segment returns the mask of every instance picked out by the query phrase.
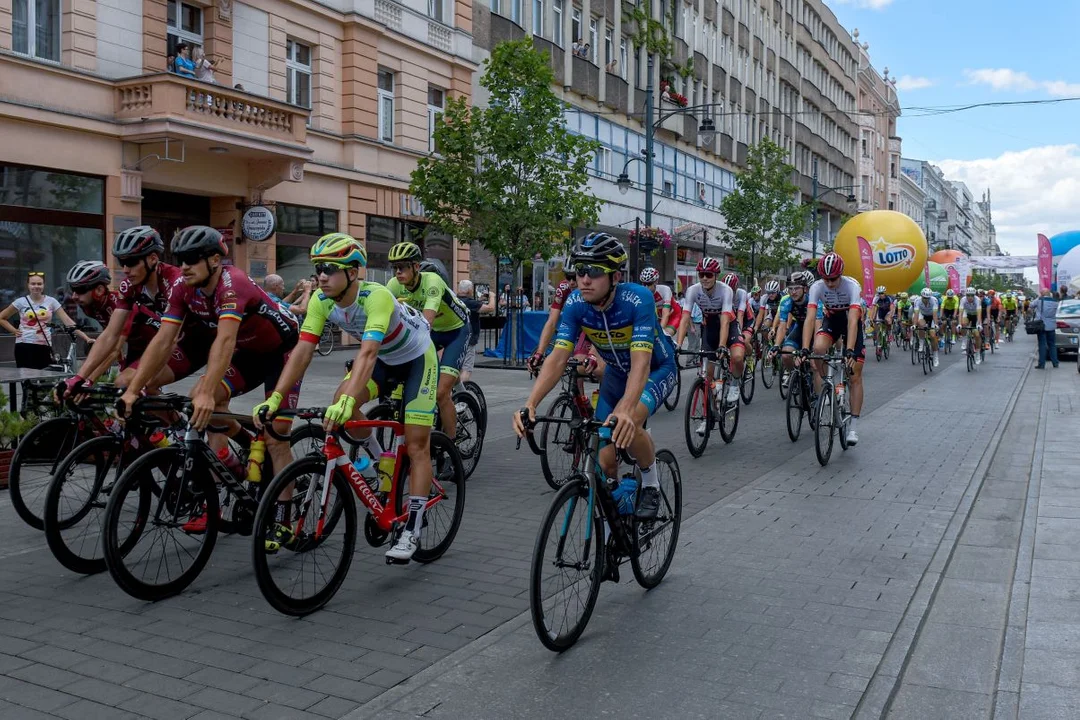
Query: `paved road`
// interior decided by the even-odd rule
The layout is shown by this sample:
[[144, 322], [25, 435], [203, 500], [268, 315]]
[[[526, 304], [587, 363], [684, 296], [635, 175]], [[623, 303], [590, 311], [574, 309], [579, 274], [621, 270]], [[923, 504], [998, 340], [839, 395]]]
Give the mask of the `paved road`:
[[[224, 538], [200, 579], [182, 596], [149, 606], [122, 594], [107, 576], [72, 576], [51, 558], [39, 534], [20, 524], [5, 496], [0, 496], [0, 528], [6, 541], [0, 555], [0, 717], [164, 717], [369, 717], [385, 708], [432, 717], [549, 715], [553, 709], [585, 709], [588, 715], [630, 708], [643, 718], [660, 712], [660, 697], [677, 688], [684, 714], [726, 715], [724, 708], [789, 711], [797, 715], [817, 708], [846, 717], [860, 699], [970, 482], [1026, 366], [1028, 347], [1017, 344], [970, 376], [950, 355], [929, 379], [902, 356], [867, 366], [868, 393], [860, 446], [819, 469], [808, 439], [788, 442], [779, 395], [762, 389], [742, 415], [738, 436], [730, 447], [717, 441], [696, 461], [685, 451], [681, 413], [662, 412], [651, 425], [658, 444], [674, 449], [683, 469], [685, 528], [676, 563], [662, 588], [645, 596], [631, 585], [605, 586], [596, 615], [580, 646], [559, 659], [547, 654], [522, 624], [530, 554], [539, 520], [551, 497], [534, 456], [513, 450], [508, 418], [525, 395], [528, 380], [522, 372], [479, 370], [493, 412], [483, 462], [469, 485], [466, 519], [451, 552], [432, 565], [389, 568], [378, 550], [360, 545], [346, 584], [327, 609], [302, 620], [281, 617], [262, 600], [248, 566], [248, 546], [242, 538]], [[301, 401], [325, 404], [345, 356], [338, 352], [312, 368]], [[613, 658], [625, 659], [606, 672], [586, 672]], [[977, 423], [975, 434], [955, 429], [962, 420]], [[804, 629], [788, 637], [779, 631], [797, 624]]]

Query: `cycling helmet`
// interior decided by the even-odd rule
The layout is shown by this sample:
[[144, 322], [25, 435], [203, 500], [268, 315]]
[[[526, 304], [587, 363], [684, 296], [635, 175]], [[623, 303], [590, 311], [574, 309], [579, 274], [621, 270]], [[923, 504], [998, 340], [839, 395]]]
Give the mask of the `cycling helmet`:
[[197, 253], [206, 258], [216, 254], [224, 256], [228, 256], [228, 249], [220, 232], [211, 227], [202, 225], [195, 225], [184, 228], [172, 239], [171, 248], [174, 255], [181, 255], [188, 253]]
[[817, 267], [818, 273], [822, 278], [829, 279], [834, 279], [839, 277], [843, 274], [844, 266], [844, 262], [841, 256], [834, 252], [828, 252], [819, 259]]
[[813, 274], [805, 270], [797, 271], [790, 276], [790, 284], [799, 286], [808, 287], [814, 280]]
[[766, 283], [764, 290], [766, 294], [772, 294], [780, 292], [780, 285], [778, 281], [773, 280]]
[[925, 299], [932, 298], [932, 292], [930, 288], [923, 288], [920, 293], [920, 296]]
[[331, 233], [321, 237], [310, 249], [309, 254], [312, 264], [329, 263], [366, 267], [367, 261], [367, 255], [364, 246], [353, 237], [345, 233]]
[[422, 252], [419, 246], [412, 242], [407, 241], [396, 244], [389, 249], [388, 259], [390, 263], [405, 262], [420, 262], [423, 256]]
[[909, 294], [906, 292], [903, 292], [899, 293], [898, 298], [901, 300], [906, 300], [909, 298]]
[[883, 286], [878, 286], [876, 289], [876, 293], [880, 295], [886, 294], [887, 291], [885, 286], [881, 285]]
[[587, 235], [579, 241], [571, 255], [571, 259], [575, 266], [580, 265], [591, 265], [604, 268], [611, 272], [621, 271], [628, 258], [623, 244], [613, 236], [605, 232], [595, 232]]
[[965, 295], [972, 296], [976, 294], [976, 289], [973, 287], [967, 287], [965, 291]]
[[948, 289], [946, 293], [946, 297], [951, 298], [955, 296], [955, 294], [954, 290], [950, 289]]
[[709, 257], [703, 257], [698, 263], [697, 268], [697, 272], [707, 272], [718, 273], [723, 269], [720, 261], [715, 258]]
[[158, 232], [153, 227], [142, 225], [127, 229], [118, 234], [114, 242], [112, 251], [115, 258], [119, 260], [130, 258], [140, 258], [156, 252], [160, 254], [164, 252], [164, 244]]
[[660, 277], [659, 272], [656, 268], [650, 267], [645, 267], [640, 274], [640, 282], [645, 285], [653, 284], [659, 281]]
[[85, 260], [77, 263], [67, 272], [66, 281], [73, 291], [80, 292], [91, 289], [99, 285], [110, 285], [111, 277], [109, 269], [101, 261]]
[[990, 289], [986, 291], [989, 296], [994, 296], [995, 294], [995, 290], [991, 289]]
[[978, 289], [977, 292], [980, 295], [985, 295], [985, 290], [983, 289]]
[[563, 263], [563, 271], [564, 275], [567, 279], [575, 277], [575, 271], [574, 264], [570, 256], [567, 256]]
[[752, 294], [756, 294], [761, 292], [761, 288], [760, 286], [755, 284], [751, 289], [750, 291]]
[[723, 276], [722, 282], [730, 287], [733, 291], [738, 289], [739, 283], [739, 279], [736, 273], [730, 272]]

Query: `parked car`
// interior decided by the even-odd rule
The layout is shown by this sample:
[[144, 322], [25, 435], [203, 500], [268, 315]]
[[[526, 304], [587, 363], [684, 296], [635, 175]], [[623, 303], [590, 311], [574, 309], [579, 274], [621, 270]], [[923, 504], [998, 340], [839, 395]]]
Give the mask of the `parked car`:
[[1058, 354], [1077, 354], [1080, 350], [1080, 300], [1071, 299], [1060, 302], [1057, 313], [1057, 324], [1055, 336]]

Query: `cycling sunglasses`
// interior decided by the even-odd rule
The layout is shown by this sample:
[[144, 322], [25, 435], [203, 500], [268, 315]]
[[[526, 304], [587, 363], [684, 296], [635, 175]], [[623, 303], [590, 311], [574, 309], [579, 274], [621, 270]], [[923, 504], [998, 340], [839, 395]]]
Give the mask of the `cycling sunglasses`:
[[575, 267], [575, 273], [578, 278], [587, 276], [591, 279], [597, 279], [612, 272], [611, 270], [605, 267], [596, 265], [583, 265]]
[[315, 275], [323, 275], [332, 276], [338, 272], [346, 269], [346, 266], [334, 263], [321, 263], [314, 265]]
[[44, 278], [46, 274], [42, 271], [30, 271], [27, 273], [27, 277], [39, 277]]
[[699, 279], [710, 279], [714, 278], [716, 274], [711, 272], [699, 272], [698, 275]]
[[176, 261], [181, 265], [193, 266], [204, 260], [206, 256], [199, 252], [195, 251], [196, 252], [188, 252], [175, 254]]
[[121, 267], [128, 268], [133, 267], [137, 265], [141, 262], [143, 258], [130, 258], [118, 259], [117, 262]]
[[409, 262], [405, 263], [396, 263], [391, 265], [391, 269], [395, 274], [400, 273], [413, 268], [414, 264], [415, 263]]

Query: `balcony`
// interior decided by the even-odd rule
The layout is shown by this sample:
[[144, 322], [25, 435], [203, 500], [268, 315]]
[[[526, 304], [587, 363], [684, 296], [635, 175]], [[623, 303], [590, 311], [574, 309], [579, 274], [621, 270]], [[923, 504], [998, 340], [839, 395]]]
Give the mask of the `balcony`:
[[[680, 137], [684, 135], [685, 131], [684, 115], [678, 114], [673, 114], [665, 118], [660, 127], [671, 132]], [[683, 106], [677, 104], [670, 101], [661, 99], [658, 111], [659, 115], [666, 115], [681, 110]]]
[[589, 60], [575, 55], [572, 59], [572, 77], [570, 86], [573, 91], [583, 96], [595, 99], [599, 97], [599, 68]]
[[203, 83], [167, 73], [160, 73], [116, 81], [115, 86], [115, 116], [125, 140], [134, 141], [157, 139], [166, 136], [218, 145], [246, 148], [256, 155], [287, 156], [299, 159], [307, 158], [311, 151], [306, 146], [307, 122], [311, 111], [300, 107], [216, 85]]

